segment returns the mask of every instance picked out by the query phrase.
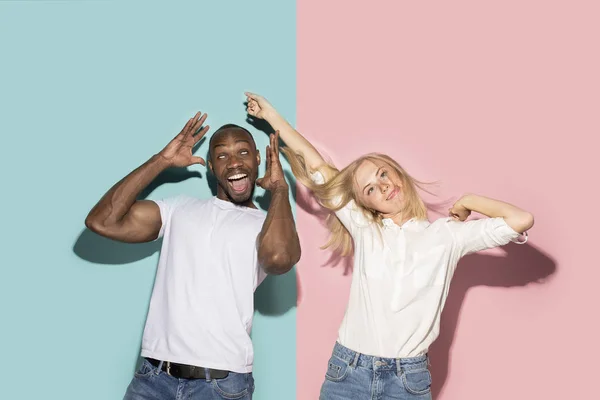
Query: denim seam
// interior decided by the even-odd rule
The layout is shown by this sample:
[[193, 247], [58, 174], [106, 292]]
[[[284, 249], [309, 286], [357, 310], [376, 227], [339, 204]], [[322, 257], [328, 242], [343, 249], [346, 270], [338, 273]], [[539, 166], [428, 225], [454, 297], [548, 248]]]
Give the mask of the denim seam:
[[239, 399], [247, 395], [248, 393], [248, 388], [246, 388], [241, 392], [233, 394], [228, 393], [224, 391], [219, 387], [216, 379], [212, 379], [212, 385], [215, 390], [222, 396], [227, 399]]
[[330, 376], [329, 374], [330, 366], [332, 365], [338, 368], [337, 370], [338, 374], [342, 367], [336, 365], [330, 362], [328, 362], [328, 368], [326, 374], [326, 379], [327, 379], [333, 382], [339, 382], [343, 380], [344, 380], [348, 373], [348, 371], [351, 367], [346, 360], [344, 360], [334, 355], [333, 356], [335, 357], [346, 364], [346, 368], [342, 376], [334, 377]]
[[[412, 371], [403, 371], [401, 377], [402, 382], [406, 390], [410, 393], [416, 395], [422, 395], [430, 392], [431, 390], [431, 385], [426, 389], [422, 391], [417, 391], [410, 388], [406, 379], [406, 374]], [[431, 382], [431, 376], [430, 371], [426, 370], [429, 374], [430, 380]]]

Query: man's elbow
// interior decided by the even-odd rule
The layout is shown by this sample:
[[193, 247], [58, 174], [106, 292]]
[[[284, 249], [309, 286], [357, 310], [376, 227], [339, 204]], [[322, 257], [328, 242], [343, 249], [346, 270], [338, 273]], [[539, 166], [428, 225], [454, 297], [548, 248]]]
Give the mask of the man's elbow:
[[100, 233], [101, 229], [102, 230], [100, 221], [96, 218], [91, 215], [88, 215], [85, 220], [85, 226], [90, 230], [96, 233]]
[[263, 262], [264, 269], [268, 274], [275, 275], [281, 275], [286, 273], [290, 271], [294, 265], [298, 262], [300, 258], [300, 254], [292, 254], [288, 252], [279, 252], [269, 255]]
[[107, 237], [112, 239], [114, 237], [111, 237], [114, 232], [114, 225], [107, 224], [106, 222], [94, 216], [88, 215], [85, 221], [85, 226], [91, 231], [101, 236]]

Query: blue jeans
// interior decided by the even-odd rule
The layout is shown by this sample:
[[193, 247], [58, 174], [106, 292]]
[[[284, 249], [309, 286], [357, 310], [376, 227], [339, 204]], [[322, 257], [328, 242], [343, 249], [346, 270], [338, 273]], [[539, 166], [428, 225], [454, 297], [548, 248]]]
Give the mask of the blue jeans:
[[230, 372], [227, 377], [220, 379], [181, 379], [170, 376], [165, 372], [154, 366], [144, 359], [143, 363], [135, 373], [125, 395], [124, 400], [206, 400], [238, 399], [251, 400], [254, 389], [254, 381], [251, 373], [236, 373]]
[[375, 357], [358, 353], [336, 343], [327, 367], [326, 378], [321, 389], [319, 400], [386, 400], [390, 399], [401, 400], [431, 400], [431, 377], [428, 367], [428, 359], [426, 355], [416, 357], [396, 359]]

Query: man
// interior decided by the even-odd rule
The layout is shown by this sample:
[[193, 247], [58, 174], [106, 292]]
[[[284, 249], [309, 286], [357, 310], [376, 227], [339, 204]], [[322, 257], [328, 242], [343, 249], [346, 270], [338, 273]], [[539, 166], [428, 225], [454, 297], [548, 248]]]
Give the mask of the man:
[[[136, 200], [140, 192], [166, 168], [205, 164], [203, 158], [193, 156], [192, 149], [210, 128], [202, 127], [207, 116], [198, 112], [166, 147], [111, 188], [91, 211], [86, 220], [87, 227], [102, 236], [125, 242], [145, 242], [164, 238], [143, 338], [141, 354], [144, 360], [128, 388], [124, 399], [220, 399], [224, 398], [251, 399], [254, 388], [252, 374], [253, 350], [250, 336], [253, 313], [253, 292], [267, 274], [284, 274], [300, 259], [300, 247], [288, 196], [288, 189], [279, 159], [278, 133], [272, 134], [266, 152], [267, 163], [265, 177], [257, 179], [260, 156], [252, 136], [247, 130], [235, 125], [226, 125], [215, 132], [210, 141], [208, 166], [218, 182], [217, 196], [206, 200], [181, 196], [160, 201]], [[271, 192], [271, 203], [266, 215], [255, 206], [252, 200], [255, 183]]]

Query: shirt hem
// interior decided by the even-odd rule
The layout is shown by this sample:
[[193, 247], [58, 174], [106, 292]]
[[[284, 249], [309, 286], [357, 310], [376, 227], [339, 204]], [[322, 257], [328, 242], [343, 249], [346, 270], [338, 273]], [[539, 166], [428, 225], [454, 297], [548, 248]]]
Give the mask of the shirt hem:
[[337, 343], [348, 349], [353, 351], [367, 356], [374, 357], [392, 359], [409, 359], [423, 356], [428, 354], [429, 349], [423, 350], [415, 354], [405, 355], [397, 355], [402, 353], [397, 352], [393, 355], [383, 355], [376, 352], [370, 353], [372, 352], [367, 352], [355, 350], [353, 346], [349, 346], [345, 344], [338, 338]]
[[225, 370], [237, 373], [251, 373], [253, 369], [253, 365], [237, 366], [217, 363], [209, 361], [205, 361], [197, 359], [190, 359], [178, 357], [170, 355], [166, 355], [142, 349], [141, 353], [141, 357], [147, 357], [163, 361], [167, 361], [175, 363], [190, 365], [214, 369]]

